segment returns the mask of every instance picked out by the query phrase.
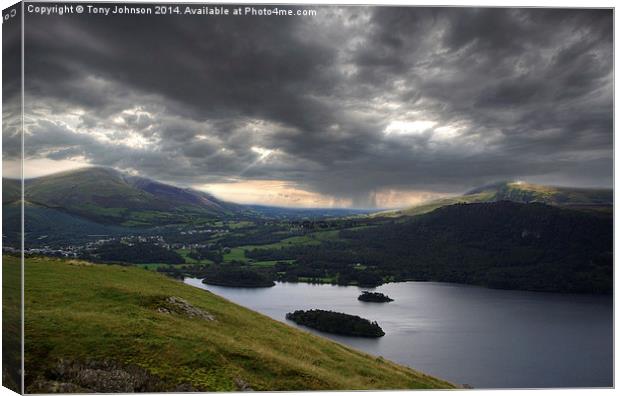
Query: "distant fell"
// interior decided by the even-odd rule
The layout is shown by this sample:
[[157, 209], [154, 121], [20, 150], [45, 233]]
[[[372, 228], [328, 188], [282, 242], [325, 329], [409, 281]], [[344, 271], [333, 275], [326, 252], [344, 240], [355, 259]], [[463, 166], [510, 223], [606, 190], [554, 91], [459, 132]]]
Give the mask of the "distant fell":
[[427, 213], [441, 207], [462, 203], [478, 203], [508, 201], [520, 203], [540, 203], [572, 209], [594, 212], [601, 214], [611, 214], [613, 202], [613, 189], [565, 187], [543, 185], [514, 181], [503, 181], [482, 186], [473, 189], [460, 196], [438, 199], [404, 209], [381, 212], [374, 215], [387, 217], [412, 216]]
[[[110, 168], [98, 167], [89, 167], [26, 180], [24, 197], [27, 204], [36, 207], [57, 211], [101, 224], [116, 225], [127, 227], [146, 227], [169, 224], [182, 223], [202, 218], [218, 218], [241, 213], [247, 210], [241, 206], [220, 200], [209, 194], [188, 188], [177, 187], [141, 177], [132, 176]], [[14, 180], [3, 179], [3, 185], [9, 188], [3, 195], [3, 203], [7, 204], [19, 199]]]
[[493, 194], [496, 201], [509, 200], [509, 201], [525, 203], [538, 202], [553, 205], [609, 205], [613, 204], [613, 191], [610, 189], [602, 189], [553, 186], [536, 184], [516, 181], [517, 182], [502, 182], [484, 186], [471, 190], [465, 195], [471, 195], [485, 193], [489, 193]]

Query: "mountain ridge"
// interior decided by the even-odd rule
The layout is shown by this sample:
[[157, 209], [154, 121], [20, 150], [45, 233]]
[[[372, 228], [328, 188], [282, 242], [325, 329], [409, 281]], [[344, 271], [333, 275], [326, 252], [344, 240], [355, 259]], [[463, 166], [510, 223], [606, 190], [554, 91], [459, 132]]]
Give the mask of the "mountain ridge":
[[[25, 202], [36, 206], [60, 211], [99, 223], [131, 227], [152, 226], [187, 222], [197, 217], [204, 218], [224, 217], [242, 213], [246, 211], [243, 206], [219, 200], [210, 194], [188, 188], [178, 187], [142, 177], [129, 175], [111, 168], [101, 167], [87, 167], [25, 180], [24, 196]], [[10, 186], [9, 194], [4, 194], [3, 202], [8, 203], [20, 197], [14, 193], [13, 183], [11, 179], [3, 179], [3, 185]]]
[[478, 203], [508, 201], [520, 203], [541, 203], [553, 206], [606, 213], [612, 211], [613, 199], [613, 189], [568, 187], [545, 185], [515, 181], [501, 181], [474, 188], [459, 196], [437, 199], [414, 206], [402, 209], [384, 211], [373, 214], [374, 217], [389, 217], [412, 216], [427, 213], [444, 206], [462, 203]]
[[[609, 215], [613, 208], [613, 189], [558, 187], [519, 182], [496, 182], [471, 189], [461, 196], [442, 198], [411, 207], [365, 214], [355, 210], [339, 209], [327, 210], [271, 207], [258, 205], [244, 205], [222, 200], [207, 192], [185, 187], [179, 187], [141, 176], [132, 175], [107, 167], [86, 167], [24, 180], [24, 196], [26, 204], [42, 211], [56, 211], [99, 224], [133, 228], [147, 228], [167, 225], [192, 223], [231, 218], [288, 218], [350, 216], [390, 217], [413, 216], [430, 212], [438, 208], [460, 203], [477, 203], [507, 201], [526, 203], [538, 202], [554, 206], [594, 212], [600, 215]], [[3, 202], [7, 207], [15, 205], [21, 195], [19, 180], [3, 178]]]

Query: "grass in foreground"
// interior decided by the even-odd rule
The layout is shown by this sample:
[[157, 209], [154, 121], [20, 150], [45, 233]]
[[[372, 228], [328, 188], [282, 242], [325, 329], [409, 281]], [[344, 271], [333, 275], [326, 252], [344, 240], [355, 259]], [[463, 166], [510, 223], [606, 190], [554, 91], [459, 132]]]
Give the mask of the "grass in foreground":
[[21, 303], [21, 267], [18, 257], [12, 256], [4, 256], [2, 268], [2, 363], [3, 367], [2, 376], [2, 385], [18, 393], [21, 393], [21, 377], [20, 373], [21, 363], [21, 312], [22, 308]]
[[[30, 258], [26, 264], [26, 353], [27, 391], [36, 391], [34, 384], [41, 379], [49, 380], [59, 361], [86, 362], [111, 361], [145, 370], [160, 381], [159, 390], [189, 389], [203, 391], [230, 391], [248, 388], [259, 390], [413, 389], [418, 388], [452, 388], [451, 384], [382, 359], [362, 353], [320, 337], [301, 331], [232, 303], [215, 295], [141, 268], [100, 265], [77, 261], [67, 261], [45, 258]], [[159, 312], [156, 304], [172, 296], [183, 299], [197, 309], [206, 311], [216, 318], [212, 321], [195, 318], [173, 312]], [[4, 256], [5, 263], [16, 259]]]

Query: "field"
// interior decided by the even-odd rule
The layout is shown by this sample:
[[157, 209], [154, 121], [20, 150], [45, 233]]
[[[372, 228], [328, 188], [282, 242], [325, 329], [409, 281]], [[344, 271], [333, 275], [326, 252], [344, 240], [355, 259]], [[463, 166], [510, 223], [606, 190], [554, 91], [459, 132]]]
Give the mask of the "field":
[[177, 252], [178, 253], [182, 256], [187, 264], [212, 264], [211, 260], [205, 259], [201, 260], [197, 260], [191, 257], [189, 257], [190, 250], [188, 249], [178, 249]]
[[[247, 262], [249, 259], [245, 256], [245, 251], [255, 249], [278, 249], [289, 246], [302, 245], [320, 245], [322, 241], [338, 239], [338, 230], [332, 230], [330, 231], [320, 231], [301, 236], [297, 236], [285, 238], [278, 242], [269, 244], [257, 245], [248, 245], [230, 248], [230, 252], [223, 254], [224, 262], [239, 261], [243, 261]], [[274, 265], [278, 260], [270, 260], [268, 261], [261, 261], [252, 263], [253, 265], [266, 267]], [[291, 262], [294, 260], [279, 260], [284, 261]]]
[[[127, 373], [142, 373], [142, 388], [133, 390], [192, 390], [207, 391], [260, 390], [382, 389], [449, 388], [451, 384], [293, 328], [211, 294], [142, 268], [92, 264], [82, 261], [67, 261], [44, 258], [31, 258], [26, 262], [26, 379], [27, 391], [34, 392], [68, 388], [78, 391], [85, 386], [83, 377], [59, 378], [59, 367], [113, 367]], [[213, 316], [214, 320], [191, 317], [184, 311], [165, 311], [169, 297], [181, 298], [192, 308]], [[4, 265], [13, 263], [16, 258], [4, 257]]]

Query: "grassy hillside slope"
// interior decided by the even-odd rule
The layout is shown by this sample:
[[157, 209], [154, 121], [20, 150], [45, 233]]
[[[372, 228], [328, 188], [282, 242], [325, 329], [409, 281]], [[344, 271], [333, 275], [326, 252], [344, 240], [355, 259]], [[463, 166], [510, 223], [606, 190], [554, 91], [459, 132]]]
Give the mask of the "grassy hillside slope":
[[[26, 390], [33, 393], [54, 391], [75, 392], [90, 390], [102, 392], [130, 391], [198, 390], [203, 391], [262, 390], [378, 389], [449, 388], [451, 384], [296, 329], [234, 304], [213, 294], [139, 268], [97, 265], [83, 262], [31, 257], [26, 264]], [[190, 316], [189, 312], [170, 304], [170, 297], [184, 299], [193, 310], [213, 315], [214, 321]], [[4, 256], [5, 262], [16, 259]]]
[[4, 256], [2, 270], [2, 386], [6, 387], [18, 393], [21, 393], [21, 378], [20, 374], [21, 368], [21, 313], [22, 309], [21, 302], [21, 269], [20, 262], [17, 257]]

